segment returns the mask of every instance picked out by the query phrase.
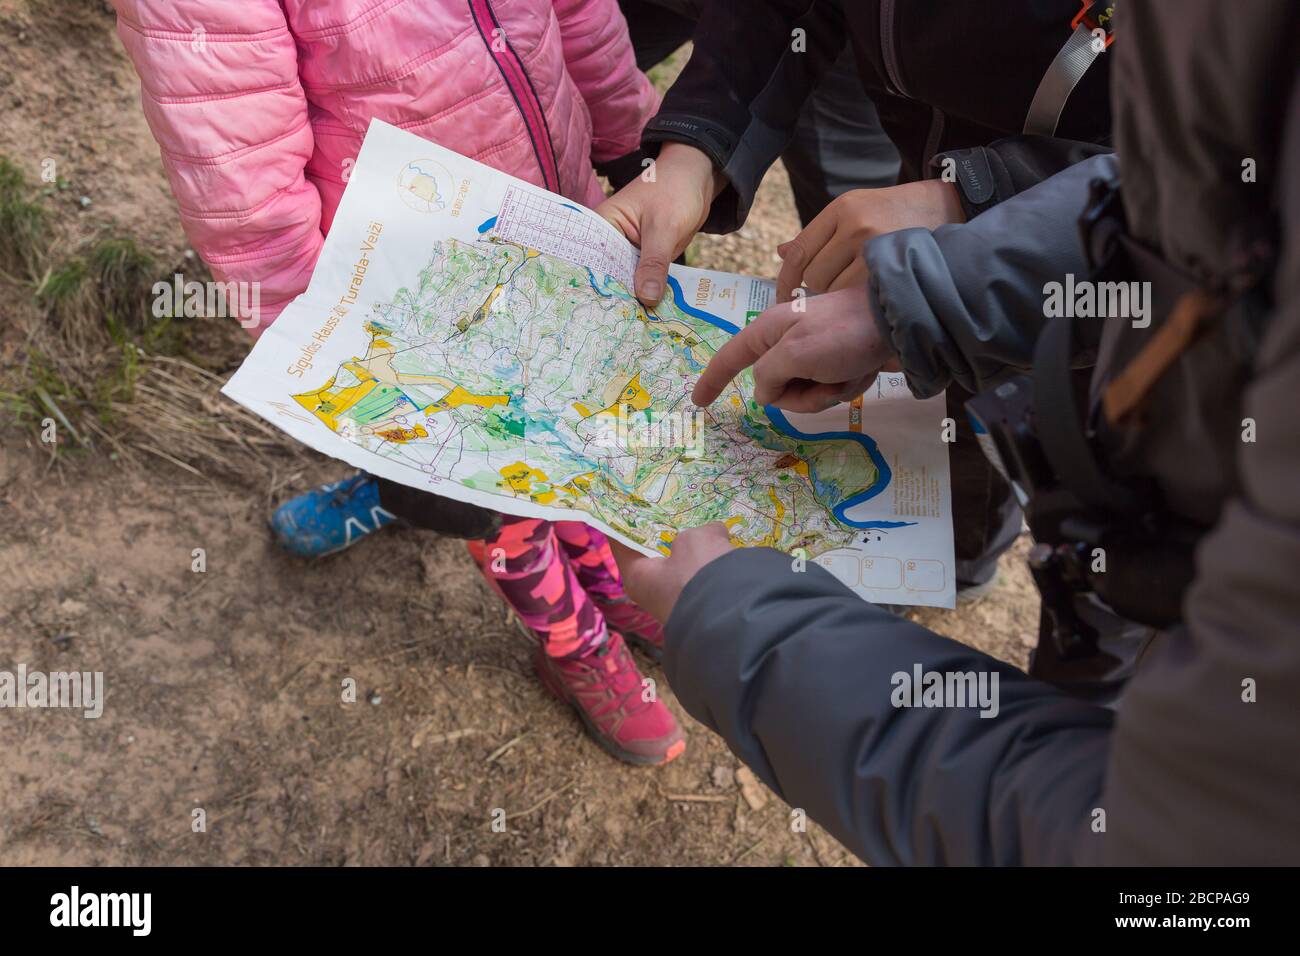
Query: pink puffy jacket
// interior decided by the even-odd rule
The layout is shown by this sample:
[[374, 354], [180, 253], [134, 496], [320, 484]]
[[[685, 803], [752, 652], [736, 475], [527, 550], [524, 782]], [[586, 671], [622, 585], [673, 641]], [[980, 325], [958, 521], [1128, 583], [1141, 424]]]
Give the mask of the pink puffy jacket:
[[115, 0], [120, 37], [141, 79], [143, 109], [156, 137], [189, 240], [219, 279], [262, 283], [258, 333], [305, 289], [370, 119], [378, 118], [592, 207], [604, 199], [592, 167], [636, 150], [642, 128], [657, 106], [656, 93], [635, 64], [625, 21], [613, 0]]

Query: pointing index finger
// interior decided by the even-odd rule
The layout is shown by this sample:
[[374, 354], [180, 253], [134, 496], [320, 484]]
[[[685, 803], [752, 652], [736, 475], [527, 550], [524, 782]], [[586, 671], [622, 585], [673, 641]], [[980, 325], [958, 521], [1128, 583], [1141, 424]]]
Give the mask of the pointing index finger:
[[705, 406], [713, 402], [739, 373], [752, 365], [778, 342], [793, 323], [795, 316], [789, 307], [776, 306], [766, 311], [724, 344], [712, 358], [693, 388], [692, 401], [698, 406]]

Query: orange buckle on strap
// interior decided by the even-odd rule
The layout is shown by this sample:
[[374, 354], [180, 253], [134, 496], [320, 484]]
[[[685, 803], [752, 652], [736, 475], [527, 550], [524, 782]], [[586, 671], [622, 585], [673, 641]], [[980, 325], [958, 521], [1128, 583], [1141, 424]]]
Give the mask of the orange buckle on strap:
[[1102, 30], [1105, 34], [1105, 46], [1109, 47], [1114, 40], [1113, 26], [1116, 4], [1116, 0], [1081, 0], [1082, 8], [1073, 18], [1070, 27], [1074, 29], [1083, 24], [1089, 31]]

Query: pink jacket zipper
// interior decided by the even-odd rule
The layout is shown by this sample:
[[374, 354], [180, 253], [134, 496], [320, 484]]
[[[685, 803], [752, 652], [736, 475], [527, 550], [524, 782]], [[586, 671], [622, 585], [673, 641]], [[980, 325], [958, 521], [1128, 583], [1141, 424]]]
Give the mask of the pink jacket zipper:
[[477, 27], [484, 42], [495, 61], [518, 107], [527, 128], [546, 188], [555, 193], [561, 193], [560, 178], [552, 140], [541, 103], [522, 62], [496, 18], [489, 0], [469, 0], [469, 6]]

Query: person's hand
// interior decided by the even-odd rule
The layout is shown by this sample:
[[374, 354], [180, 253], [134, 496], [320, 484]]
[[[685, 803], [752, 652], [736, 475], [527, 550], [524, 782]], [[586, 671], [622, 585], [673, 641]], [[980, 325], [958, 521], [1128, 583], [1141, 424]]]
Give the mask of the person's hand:
[[673, 541], [670, 556], [661, 558], [645, 556], [610, 538], [609, 542], [619, 567], [625, 591], [634, 602], [662, 623], [666, 623], [684, 587], [706, 564], [733, 550], [726, 524], [717, 521], [679, 533]]
[[694, 387], [692, 399], [699, 407], [711, 404], [743, 369], [754, 365], [754, 401], [797, 412], [816, 412], [857, 397], [868, 389], [881, 369], [895, 370], [899, 367], [891, 346], [880, 334], [870, 311], [866, 287], [859, 286], [771, 307], [728, 341], [712, 358]]
[[647, 306], [656, 306], [664, 294], [669, 266], [684, 250], [706, 220], [711, 204], [726, 183], [704, 152], [685, 144], [665, 143], [653, 167], [653, 182], [639, 176], [600, 205], [595, 211], [621, 231], [626, 238], [641, 249], [641, 258], [634, 277], [634, 293]]
[[788, 302], [801, 283], [816, 294], [867, 284], [867, 270], [862, 255], [863, 244], [875, 236], [906, 228], [919, 227], [934, 229], [941, 225], [964, 221], [964, 215], [954, 184], [936, 180], [926, 180], [893, 187], [851, 190], [837, 197], [796, 237], [777, 247], [783, 262], [778, 278], [778, 302]]

